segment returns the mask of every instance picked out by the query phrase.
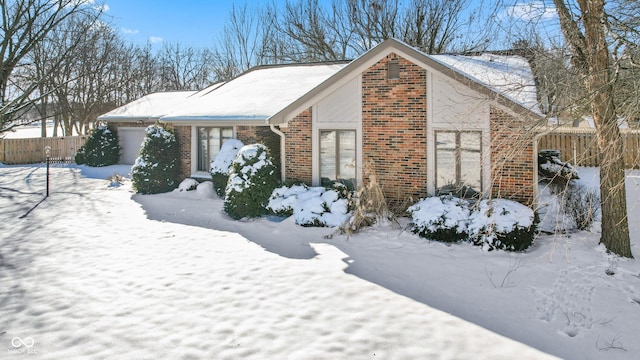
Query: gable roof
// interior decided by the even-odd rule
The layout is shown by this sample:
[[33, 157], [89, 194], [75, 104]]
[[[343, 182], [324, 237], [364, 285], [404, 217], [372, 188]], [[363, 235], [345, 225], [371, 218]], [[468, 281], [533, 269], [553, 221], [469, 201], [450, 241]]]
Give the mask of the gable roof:
[[248, 71], [208, 93], [191, 97], [160, 118], [163, 121], [177, 122], [184, 121], [231, 121], [236, 124], [241, 123], [249, 124], [264, 125], [266, 120], [311, 90], [346, 66], [348, 62], [334, 62], [328, 63], [259, 66]]
[[136, 121], [141, 120], [145, 121], [154, 119], [159, 117], [170, 111], [173, 106], [183, 101], [190, 96], [195, 94], [197, 91], [177, 91], [173, 92], [160, 92], [149, 94], [97, 117], [98, 121]]
[[517, 113], [539, 119], [544, 118], [538, 106], [534, 79], [529, 66], [525, 59], [520, 57], [493, 55], [467, 56], [445, 55], [428, 55], [396, 39], [387, 39], [355, 60], [322, 83], [290, 104], [268, 119], [268, 124], [281, 124], [286, 122], [310, 105], [314, 98], [328, 89], [336, 86], [347, 77], [355, 72], [362, 71], [383, 57], [393, 52], [417, 64], [453, 79], [484, 95]]

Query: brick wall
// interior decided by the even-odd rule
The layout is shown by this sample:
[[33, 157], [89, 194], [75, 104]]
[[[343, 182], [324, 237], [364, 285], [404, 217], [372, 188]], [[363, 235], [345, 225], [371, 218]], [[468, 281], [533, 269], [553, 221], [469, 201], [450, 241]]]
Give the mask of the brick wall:
[[191, 136], [192, 138], [191, 126], [174, 126], [174, 132], [176, 136], [178, 143], [180, 151], [180, 178], [185, 179], [191, 177]]
[[[392, 53], [362, 73], [362, 99], [363, 163], [372, 164], [388, 200], [392, 203], [417, 200], [426, 196], [427, 173], [426, 162], [427, 147], [426, 134], [426, 70]], [[398, 60], [401, 77], [397, 80], [387, 80], [387, 65], [390, 60]]]
[[286, 163], [285, 175], [287, 180], [300, 181], [310, 185], [312, 182], [312, 110], [309, 108], [301, 113], [289, 122], [287, 127], [280, 129], [285, 135], [286, 139], [285, 145]]
[[534, 179], [533, 156], [533, 132], [529, 130], [531, 124], [529, 120], [512, 116], [492, 106], [490, 113], [491, 141], [491, 182], [492, 196], [511, 199], [530, 206], [533, 202], [533, 183]]

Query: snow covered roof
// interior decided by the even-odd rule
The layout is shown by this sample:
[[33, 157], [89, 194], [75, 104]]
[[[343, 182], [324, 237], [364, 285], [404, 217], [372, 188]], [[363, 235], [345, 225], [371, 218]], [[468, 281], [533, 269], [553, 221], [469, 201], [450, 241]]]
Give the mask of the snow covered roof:
[[518, 113], [540, 119], [544, 118], [537, 104], [536, 89], [531, 70], [528, 63], [524, 58], [515, 56], [504, 56], [489, 54], [475, 56], [429, 55], [407, 44], [395, 39], [391, 38], [384, 41], [358, 58], [327, 80], [298, 99], [282, 110], [268, 119], [270, 124], [278, 124], [285, 123], [301, 109], [306, 107], [312, 103], [316, 97], [354, 72], [362, 71], [370, 66], [382, 57], [394, 52], [433, 71], [443, 74], [458, 81]]
[[261, 124], [266, 120], [346, 66], [347, 62], [304, 64], [269, 66], [263, 66], [255, 68], [226, 83], [213, 91], [201, 95], [197, 94], [184, 101], [160, 119], [173, 122], [188, 121], [257, 121]]
[[98, 120], [105, 121], [126, 121], [149, 120], [160, 117], [168, 112], [175, 105], [183, 101], [190, 96], [195, 94], [197, 91], [177, 91], [175, 92], [161, 92], [149, 94], [129, 103], [104, 114], [98, 117]]
[[542, 115], [538, 105], [534, 78], [528, 62], [525, 58], [518, 56], [509, 56], [490, 54], [489, 53], [476, 56], [450, 55], [428, 55], [433, 59], [459, 72], [469, 78], [477, 82], [486, 86], [497, 93], [509, 99], [527, 109], [537, 114]]

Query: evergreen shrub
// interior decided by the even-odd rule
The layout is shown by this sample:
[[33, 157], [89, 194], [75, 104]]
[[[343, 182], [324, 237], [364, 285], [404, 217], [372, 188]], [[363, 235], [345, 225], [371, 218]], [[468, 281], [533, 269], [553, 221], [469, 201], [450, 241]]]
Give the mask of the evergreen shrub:
[[412, 231], [421, 237], [444, 242], [456, 242], [467, 238], [467, 223], [470, 215], [469, 202], [465, 200], [448, 195], [435, 196], [424, 199], [408, 208], [408, 212], [412, 215]]
[[75, 161], [77, 165], [85, 164], [94, 167], [101, 167], [116, 164], [118, 163], [120, 156], [120, 148], [116, 134], [109, 129], [106, 125], [98, 125], [91, 133], [85, 144], [79, 148], [75, 156]]
[[499, 249], [509, 251], [523, 251], [532, 245], [535, 237], [537, 225], [539, 220], [536, 213], [528, 207], [514, 201], [503, 199], [492, 199], [490, 200], [481, 200], [471, 214], [468, 225], [469, 241], [476, 245], [481, 246], [488, 251]]
[[233, 139], [228, 139], [222, 146], [219, 153], [210, 165], [210, 173], [212, 177], [213, 188], [218, 196], [223, 197], [225, 196], [225, 191], [228, 180], [228, 174], [232, 163], [239, 151], [244, 145], [241, 140]]
[[146, 128], [145, 133], [146, 133], [139, 156], [136, 160], [131, 170], [132, 184], [134, 190], [139, 193], [146, 194], [150, 194], [166, 192], [173, 190], [179, 184], [179, 147], [176, 136], [171, 128], [159, 123], [157, 123]]
[[279, 183], [279, 177], [270, 155], [267, 147], [261, 144], [255, 144], [242, 147], [232, 163], [227, 184], [225, 191], [224, 206], [224, 211], [232, 218], [237, 220], [246, 217], [257, 217], [268, 214], [267, 206], [270, 196]]

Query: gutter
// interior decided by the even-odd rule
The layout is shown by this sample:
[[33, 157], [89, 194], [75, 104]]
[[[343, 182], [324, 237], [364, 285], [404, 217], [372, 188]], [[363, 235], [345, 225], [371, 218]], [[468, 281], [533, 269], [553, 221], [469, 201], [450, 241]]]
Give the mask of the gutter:
[[273, 132], [279, 136], [281, 140], [280, 143], [280, 157], [281, 177], [281, 181], [283, 184], [286, 180], [285, 169], [286, 169], [285, 165], [286, 161], [285, 152], [286, 147], [285, 146], [286, 137], [284, 133], [277, 129], [276, 128], [274, 124], [270, 124], [270, 128], [272, 132]]

